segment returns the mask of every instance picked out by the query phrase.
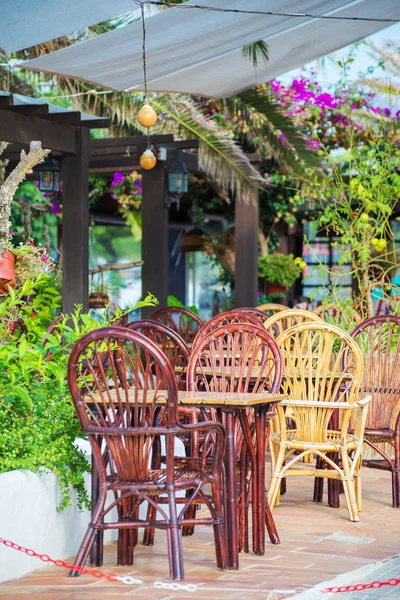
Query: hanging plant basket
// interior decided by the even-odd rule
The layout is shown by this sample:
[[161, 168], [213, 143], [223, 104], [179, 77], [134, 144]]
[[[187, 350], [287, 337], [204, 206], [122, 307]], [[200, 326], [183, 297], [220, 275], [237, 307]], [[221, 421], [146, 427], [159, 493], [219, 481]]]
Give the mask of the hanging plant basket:
[[230, 249], [228, 249], [223, 252], [218, 252], [218, 251], [215, 253], [223, 269], [224, 269], [233, 273], [235, 272], [235, 251]]
[[15, 287], [15, 258], [14, 254], [10, 250], [6, 250], [0, 258], [0, 295], [8, 295], [8, 286]]
[[271, 283], [267, 283], [266, 286], [266, 293], [269, 295], [280, 293], [284, 294], [286, 297], [287, 289], [287, 288], [279, 284]]
[[110, 300], [108, 294], [96, 292], [90, 294], [89, 299], [89, 308], [104, 308], [109, 304]]

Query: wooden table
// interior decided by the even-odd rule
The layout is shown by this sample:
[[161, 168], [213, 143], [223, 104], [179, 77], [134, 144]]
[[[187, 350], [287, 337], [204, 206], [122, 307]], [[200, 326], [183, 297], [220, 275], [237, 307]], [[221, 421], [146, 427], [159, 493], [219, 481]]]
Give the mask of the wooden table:
[[[237, 503], [236, 454], [235, 440], [237, 423], [240, 422], [243, 432], [253, 470], [253, 488], [252, 499], [253, 521], [253, 551], [260, 556], [265, 552], [266, 509], [271, 523], [274, 524], [265, 496], [265, 461], [267, 440], [266, 429], [266, 416], [271, 403], [278, 403], [287, 397], [283, 394], [256, 393], [195, 392], [178, 391], [178, 401], [180, 406], [189, 406], [201, 408], [216, 408], [220, 414], [223, 413], [226, 436], [225, 462], [227, 495], [226, 510], [226, 521], [229, 569], [239, 569], [238, 507]], [[148, 390], [144, 396], [143, 392], [132, 390], [128, 399], [132, 404], [138, 402], [142, 404], [153, 403], [155, 390]], [[254, 408], [255, 430], [255, 445], [249, 429], [247, 413], [248, 408]], [[85, 396], [85, 402], [102, 404], [100, 393]], [[158, 390], [156, 402], [161, 406], [166, 404], [167, 391]], [[117, 397], [117, 391], [113, 390], [109, 395]], [[125, 392], [120, 391], [121, 398], [125, 401]], [[103, 405], [107, 403], [107, 395], [103, 396]], [[279, 543], [278, 536], [275, 543]]]

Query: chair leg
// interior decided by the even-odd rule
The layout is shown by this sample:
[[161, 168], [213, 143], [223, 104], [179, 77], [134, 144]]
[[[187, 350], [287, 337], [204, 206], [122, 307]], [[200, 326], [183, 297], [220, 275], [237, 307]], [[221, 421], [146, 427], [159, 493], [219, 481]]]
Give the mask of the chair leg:
[[[314, 480], [314, 490], [313, 501], [321, 503], [323, 500], [324, 478], [320, 477], [316, 477]], [[315, 468], [320, 470], [323, 466], [322, 464], [322, 460], [318, 455], [316, 459], [316, 464]]]
[[354, 479], [355, 478], [351, 477], [350, 463], [348, 454], [344, 450], [341, 454], [343, 469], [343, 483], [345, 495], [349, 513], [350, 520], [356, 522], [360, 521], [359, 520]]
[[[196, 505], [197, 504], [193, 503], [192, 504], [188, 509], [186, 513], [185, 518], [189, 519], [195, 519], [196, 517]], [[194, 525], [185, 525], [183, 526], [182, 527], [182, 534], [184, 537], [191, 536], [194, 534]], [[186, 491], [186, 497], [189, 499], [193, 492], [193, 490], [190, 489]]]
[[169, 567], [171, 579], [178, 580], [184, 580], [183, 558], [181, 528], [178, 524], [174, 524], [167, 529], [169, 557]]
[[397, 470], [392, 470], [392, 506], [396, 508], [400, 508], [400, 472]]
[[[143, 544], [147, 546], [154, 546], [155, 530], [153, 527], [147, 527], [144, 529], [143, 540]], [[148, 521], [154, 521], [157, 516], [157, 509], [148, 503], [146, 519]]]
[[[96, 529], [92, 527], [101, 524], [103, 517], [103, 513], [106, 500], [106, 493], [100, 493], [98, 499], [97, 505], [92, 515], [91, 522], [87, 529], [74, 562], [74, 565], [79, 566], [84, 566], [85, 564], [92, 546], [95, 540]], [[79, 571], [72, 569], [68, 576], [75, 577], [79, 575]]]
[[354, 474], [355, 489], [357, 505], [358, 511], [361, 512], [362, 510], [362, 486], [361, 473], [362, 461], [362, 457], [360, 457], [357, 462], [356, 468]]
[[168, 505], [170, 514], [169, 521], [169, 525], [167, 528], [168, 550], [170, 577], [175, 580], [183, 580], [184, 578], [183, 558], [182, 541], [182, 526], [178, 523], [177, 512], [177, 507], [175, 495], [175, 490], [168, 490]]
[[[270, 509], [272, 510], [276, 502], [277, 496], [279, 492], [280, 488], [281, 480], [282, 478], [272, 474], [270, 486], [268, 493], [268, 500]], [[284, 464], [285, 448], [281, 447], [280, 446], [278, 455], [276, 460], [274, 472], [279, 474]]]
[[265, 521], [267, 530], [271, 543], [275, 545], [280, 544], [280, 540], [273, 517], [271, 511], [267, 497], [265, 500]]
[[228, 567], [227, 553], [226, 534], [223, 505], [223, 498], [221, 490], [221, 486], [219, 482], [212, 484], [212, 494], [215, 513], [216, 518], [222, 522], [213, 525], [215, 547], [217, 567], [221, 569], [227, 569]]
[[[247, 453], [244, 447], [241, 452], [240, 462], [239, 485], [238, 512], [239, 530], [239, 552], [249, 553], [248, 526], [248, 522], [249, 492], [248, 488], [251, 483], [252, 489], [252, 498], [254, 498], [255, 478], [251, 476], [251, 482], [247, 481], [248, 464], [247, 459]], [[254, 508], [254, 503], [252, 500], [252, 508]]]

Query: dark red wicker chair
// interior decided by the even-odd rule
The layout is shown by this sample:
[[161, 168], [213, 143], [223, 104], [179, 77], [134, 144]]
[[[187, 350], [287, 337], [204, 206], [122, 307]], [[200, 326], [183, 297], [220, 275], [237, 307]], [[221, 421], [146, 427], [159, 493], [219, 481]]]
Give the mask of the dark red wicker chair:
[[[210, 331], [199, 339], [194, 346], [189, 361], [187, 375], [188, 389], [192, 391], [240, 392], [242, 393], [267, 391], [279, 394], [283, 371], [281, 352], [276, 343], [262, 326], [249, 323], [225, 323], [226, 315], [218, 315], [223, 325]], [[239, 476], [239, 492], [238, 505], [240, 529], [239, 534], [239, 549], [248, 553], [248, 508], [250, 496], [256, 497], [256, 478], [252, 476], [255, 466], [253, 447], [254, 411], [250, 408], [245, 419], [236, 428], [236, 463]], [[267, 503], [266, 520], [269, 535], [272, 543], [279, 543], [279, 538]], [[256, 515], [257, 507], [256, 502], [252, 503], [253, 521]], [[251, 376], [253, 367], [258, 367], [258, 372], [255, 378]], [[271, 412], [268, 418], [273, 418], [276, 414]], [[216, 419], [215, 411], [209, 417]], [[228, 495], [233, 491], [227, 490]]]
[[249, 313], [244, 313], [242, 309], [234, 309], [215, 316], [205, 323], [198, 332], [194, 340], [193, 345], [194, 346], [211, 331], [227, 324], [232, 324], [248, 323], [256, 326], [260, 326], [260, 320], [255, 316]]
[[166, 307], [156, 310], [151, 316], [152, 320], [160, 321], [179, 334], [182, 339], [188, 344], [192, 343], [197, 333], [204, 323], [198, 315], [186, 308], [173, 306], [174, 307]]
[[[190, 350], [184, 341], [177, 332], [171, 329], [159, 321], [144, 320], [128, 323], [127, 328], [131, 330], [138, 331], [156, 343], [167, 356], [175, 374], [179, 389], [186, 390], [186, 370], [190, 354]], [[194, 407], [179, 407], [178, 410], [179, 421], [186, 424], [199, 422], [201, 420], [200, 410]], [[197, 456], [199, 453], [199, 437], [195, 431], [193, 434], [189, 435], [178, 436], [185, 446], [185, 451], [187, 456]], [[153, 452], [152, 459], [154, 468], [160, 466], [162, 458], [159, 444], [155, 443], [153, 447]], [[144, 534], [143, 543], [146, 545], [153, 545], [155, 532], [154, 528], [146, 528]], [[148, 505], [148, 519], [156, 517], [156, 512], [153, 505]], [[190, 535], [193, 531], [193, 527], [184, 527], [182, 531], [183, 535]], [[165, 383], [161, 381], [157, 383], [160, 389], [165, 389]], [[189, 509], [189, 514], [195, 516], [195, 508]], [[190, 498], [191, 489], [186, 493]]]
[[[365, 320], [354, 329], [351, 334], [361, 348], [364, 359], [364, 368], [360, 391], [361, 395], [372, 394], [372, 400], [369, 407], [364, 437], [364, 441], [381, 456], [383, 460], [366, 460], [366, 466], [390, 471], [392, 475], [392, 501], [393, 507], [400, 507], [400, 318], [393, 315], [379, 315]], [[392, 458], [376, 444], [387, 443], [393, 448], [394, 458]]]
[[249, 314], [257, 318], [260, 323], [264, 324], [270, 317], [269, 313], [258, 309], [253, 307], [241, 307], [228, 312], [243, 313], [245, 317]]
[[[201, 497], [212, 514], [195, 521], [200, 524], [213, 525], [218, 567], [226, 568], [226, 550], [223, 511], [221, 465], [224, 443], [224, 431], [220, 424], [206, 422], [194, 425], [179, 424], [177, 413], [177, 385], [173, 370], [166, 356], [154, 342], [137, 332], [117, 327], [105, 327], [87, 334], [74, 345], [68, 365], [68, 382], [74, 405], [84, 433], [88, 435], [99, 476], [99, 489], [97, 503], [75, 561], [78, 566], [84, 565], [98, 530], [119, 529], [125, 538], [119, 546], [118, 564], [133, 564], [134, 531], [141, 527], [161, 528], [167, 531], [170, 574], [173, 579], [184, 579], [181, 539], [181, 527], [187, 523], [186, 513], [192, 502]], [[189, 434], [195, 431], [206, 432], [204, 446], [212, 448], [212, 460], [206, 460], [179, 469], [175, 464], [174, 443], [176, 434]], [[154, 440], [160, 437], [165, 438], [166, 456], [166, 469], [156, 469], [149, 467]], [[146, 500], [161, 516], [160, 520], [143, 520], [138, 517], [139, 505]], [[189, 489], [194, 491], [178, 516], [176, 492]], [[165, 402], [166, 424], [158, 424], [160, 405], [156, 399], [161, 396]], [[118, 519], [111, 523], [104, 520], [115, 506], [118, 510]], [[204, 484], [211, 484], [212, 498], [206, 497], [202, 488]], [[168, 515], [160, 506], [160, 495], [164, 495], [163, 501], [168, 504]], [[107, 492], [114, 493], [114, 501], [106, 507]], [[98, 442], [102, 439], [108, 454], [107, 464], [104, 459], [105, 453]], [[166, 383], [166, 392], [160, 393], [158, 382]], [[108, 356], [107, 364], [102, 359], [105, 352]], [[74, 569], [70, 575], [79, 575]]]

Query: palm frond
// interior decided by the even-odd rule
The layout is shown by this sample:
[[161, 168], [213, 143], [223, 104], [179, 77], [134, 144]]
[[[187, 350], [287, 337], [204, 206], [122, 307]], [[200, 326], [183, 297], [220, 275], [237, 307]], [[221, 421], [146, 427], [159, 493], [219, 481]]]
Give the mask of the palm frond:
[[305, 140], [290, 118], [285, 115], [273, 96], [264, 86], [260, 88], [244, 92], [225, 101], [229, 112], [237, 122], [239, 131], [246, 136], [248, 142], [264, 155], [269, 154], [278, 160], [284, 162], [293, 172], [301, 174], [307, 167], [316, 168], [321, 164], [315, 153], [308, 149]]
[[388, 81], [387, 79], [380, 79], [360, 78], [356, 83], [356, 85], [360, 85], [374, 90], [380, 93], [389, 95], [392, 94], [400, 95], [400, 85], [392, 81]]
[[251, 44], [245, 45], [242, 50], [243, 56], [251, 60], [254, 67], [256, 67], [259, 59], [263, 60], [264, 62], [268, 62], [269, 58], [269, 48], [267, 43], [263, 40], [259, 40]]
[[265, 187], [265, 181], [257, 170], [253, 167], [240, 146], [222, 129], [206, 116], [203, 112], [192, 100], [170, 95], [157, 100], [152, 98], [149, 100], [153, 107], [168, 115], [177, 124], [180, 137], [196, 137], [200, 140], [199, 155], [200, 166], [205, 173], [216, 181], [223, 190], [235, 193], [239, 199], [246, 202], [254, 198], [255, 187]]

